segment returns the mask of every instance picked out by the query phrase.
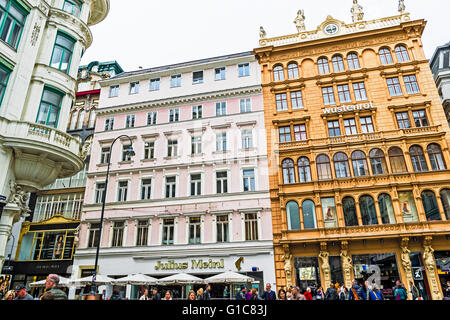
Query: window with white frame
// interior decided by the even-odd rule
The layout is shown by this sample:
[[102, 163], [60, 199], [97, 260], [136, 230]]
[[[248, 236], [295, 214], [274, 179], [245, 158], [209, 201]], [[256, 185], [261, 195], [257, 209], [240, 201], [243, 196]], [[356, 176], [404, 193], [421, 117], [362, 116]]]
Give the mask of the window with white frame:
[[89, 229], [89, 234], [87, 247], [89, 248], [93, 248], [97, 247], [99, 242], [100, 236], [100, 223], [91, 223]]
[[141, 200], [147, 200], [151, 199], [151, 191], [152, 179], [150, 178], [146, 178], [141, 180]]
[[200, 244], [201, 242], [201, 238], [200, 234], [201, 230], [201, 218], [199, 217], [189, 217], [189, 244]]
[[177, 140], [175, 140], [169, 139], [168, 142], [167, 157], [177, 157], [178, 153], [178, 144]]
[[250, 74], [249, 62], [245, 64], [240, 64], [238, 65], [239, 77], [243, 77], [251, 75]]
[[150, 82], [150, 91], [156, 91], [160, 89], [160, 78], [154, 78], [156, 79], [151, 79]]
[[191, 153], [192, 155], [201, 154], [202, 152], [202, 136], [192, 136], [191, 139]]
[[193, 196], [201, 195], [201, 174], [191, 174], [190, 177], [190, 186], [191, 192], [190, 190], [190, 195]]
[[176, 177], [166, 177], [165, 191], [165, 197], [168, 198], [175, 198], [176, 196]]
[[117, 201], [119, 202], [123, 202], [127, 201], [128, 185], [128, 181], [119, 181], [118, 186], [118, 192]]
[[257, 213], [246, 213], [245, 216], [245, 240], [247, 241], [251, 241], [258, 240], [258, 222]]
[[130, 82], [129, 94], [135, 94], [139, 93], [139, 82], [132, 82], [131, 84]]
[[147, 115], [147, 125], [156, 125], [157, 121], [157, 113], [156, 111], [154, 112], [149, 112]]
[[144, 158], [145, 160], [149, 160], [154, 159], [155, 146], [155, 142], [153, 141], [149, 141], [144, 143]]
[[219, 152], [223, 152], [227, 150], [227, 136], [226, 132], [224, 132], [216, 134], [216, 151]]
[[252, 130], [250, 129], [245, 129], [241, 131], [242, 143], [242, 149], [248, 149], [253, 148], [253, 139]]
[[110, 87], [109, 96], [110, 98], [114, 97], [118, 97], [119, 93], [119, 85], [115, 85]]
[[175, 76], [171, 76], [171, 86], [172, 88], [176, 87], [180, 87], [181, 85], [181, 75], [173, 75]]
[[95, 203], [102, 203], [103, 200], [105, 196], [105, 192], [106, 184], [104, 183], [98, 183], [96, 184], [95, 193]]
[[221, 215], [223, 216], [218, 216], [216, 217], [217, 235], [217, 242], [228, 242], [229, 240], [229, 220], [228, 215]]
[[221, 116], [226, 115], [226, 102], [217, 102], [216, 105], [216, 116]]
[[134, 128], [135, 124], [135, 115], [127, 115], [126, 120], [126, 128]]
[[173, 245], [174, 243], [174, 219], [164, 219], [163, 221], [163, 225], [162, 236], [163, 234], [162, 241], [162, 245]]
[[122, 148], [122, 162], [127, 162], [132, 160], [132, 157], [129, 151], [130, 151], [131, 145], [123, 145]]
[[110, 157], [110, 147], [102, 147], [101, 151], [100, 164], [105, 164], [109, 163]]
[[136, 246], [147, 246], [148, 244], [149, 220], [139, 220], [138, 222], [137, 220], [136, 231]]
[[215, 71], [215, 78], [216, 82], [218, 80], [225, 80], [226, 76], [226, 71], [225, 67], [220, 67], [222, 68], [216, 68]]
[[228, 191], [228, 184], [227, 171], [223, 171], [225, 172], [216, 172], [216, 188], [217, 194], [227, 193]]
[[243, 113], [251, 112], [251, 99], [249, 98], [245, 98], [247, 99], [240, 99], [240, 112]]
[[178, 122], [179, 120], [179, 109], [171, 109], [169, 112], [169, 122]]
[[192, 119], [201, 119], [202, 117], [202, 106], [200, 105], [198, 106], [193, 106], [192, 111]]
[[247, 170], [243, 170], [243, 186], [244, 192], [249, 191], [255, 191], [255, 174], [254, 169], [245, 169]]
[[115, 221], [114, 223], [113, 221], [112, 240], [111, 246], [114, 247], [120, 247], [123, 245], [124, 231], [125, 227], [125, 223], [122, 221]]
[[105, 121], [105, 131], [108, 131], [113, 130], [114, 126], [114, 118], [107, 118]]

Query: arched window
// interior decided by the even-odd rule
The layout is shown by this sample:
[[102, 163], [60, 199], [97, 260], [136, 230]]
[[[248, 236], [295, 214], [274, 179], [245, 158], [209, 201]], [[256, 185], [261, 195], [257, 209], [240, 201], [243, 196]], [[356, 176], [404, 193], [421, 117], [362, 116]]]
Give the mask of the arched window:
[[362, 196], [359, 201], [359, 203], [361, 214], [363, 225], [374, 225], [378, 224], [377, 216], [375, 207], [375, 203], [372, 197], [370, 196]]
[[317, 166], [318, 176], [319, 180], [331, 180], [332, 178], [331, 167], [329, 157], [326, 155], [319, 155], [316, 160]]
[[318, 61], [318, 63], [319, 73], [322, 74], [330, 73], [329, 63], [327, 58], [320, 58]]
[[428, 169], [425, 157], [423, 151], [422, 147], [415, 145], [410, 148], [410, 154], [413, 166], [415, 172], [424, 172], [428, 171]]
[[446, 166], [442, 153], [440, 146], [437, 144], [430, 144], [427, 149], [430, 161], [432, 168], [433, 171], [437, 171], [446, 170]]
[[284, 80], [284, 70], [282, 66], [278, 65], [279, 66], [274, 67], [273, 71], [274, 77], [274, 81], [280, 81]]
[[304, 227], [304, 229], [315, 229], [316, 227], [316, 220], [315, 205], [313, 201], [309, 200], [305, 200], [302, 205]]
[[312, 182], [311, 181], [311, 176], [310, 163], [308, 158], [306, 157], [301, 157], [298, 161], [298, 165], [299, 179], [300, 183]]
[[378, 198], [379, 205], [382, 222], [384, 224], [395, 224], [396, 222], [395, 218], [395, 214], [392, 203], [392, 200], [389, 194], [380, 194]]
[[287, 203], [286, 210], [287, 218], [288, 230], [299, 230], [301, 229], [300, 224], [300, 219], [299, 206], [296, 201], [291, 201]]
[[407, 172], [407, 168], [405, 160], [403, 153], [401, 149], [397, 147], [392, 147], [389, 151], [389, 157], [392, 170], [393, 173], [402, 173]]
[[349, 167], [348, 158], [346, 154], [341, 152], [336, 154], [335, 155], [333, 159], [335, 168], [336, 177], [339, 178], [346, 178], [351, 176]]
[[283, 172], [283, 176], [284, 184], [291, 184], [296, 183], [295, 174], [294, 161], [290, 159], [285, 159], [282, 163]]
[[352, 70], [359, 69], [360, 67], [359, 61], [358, 57], [356, 53], [349, 53], [347, 56], [348, 66], [349, 64], [349, 69]]
[[422, 192], [421, 196], [427, 220], [428, 221], [432, 221], [441, 220], [441, 218], [436, 198], [434, 192], [428, 190]]
[[297, 63], [293, 63], [295, 62], [288, 64], [288, 78], [291, 79], [297, 79], [299, 76], [299, 71]]
[[369, 175], [368, 167], [367, 162], [366, 156], [364, 152], [358, 150], [352, 153], [352, 161], [354, 173], [354, 176], [357, 177], [365, 176]]
[[373, 174], [376, 175], [386, 174], [388, 172], [384, 152], [380, 149], [374, 149], [372, 150], [371, 150], [369, 155], [370, 157], [371, 166]]
[[357, 213], [356, 207], [354, 199], [350, 197], [347, 197], [342, 200], [342, 204], [346, 226], [350, 227], [351, 226], [358, 226], [358, 222]]
[[406, 62], [410, 61], [409, 55], [406, 47], [402, 45], [400, 45], [395, 48], [395, 51], [398, 63], [399, 62]]
[[340, 72], [345, 71], [344, 61], [343, 60], [342, 56], [338, 55], [336, 55], [332, 57], [332, 61], [333, 67], [334, 72]]
[[393, 63], [393, 59], [391, 54], [390, 49], [386, 48], [382, 48], [379, 50], [379, 54], [381, 61], [381, 63], [384, 65], [391, 64]]
[[450, 189], [444, 189], [440, 191], [440, 195], [442, 203], [447, 220], [450, 220]]

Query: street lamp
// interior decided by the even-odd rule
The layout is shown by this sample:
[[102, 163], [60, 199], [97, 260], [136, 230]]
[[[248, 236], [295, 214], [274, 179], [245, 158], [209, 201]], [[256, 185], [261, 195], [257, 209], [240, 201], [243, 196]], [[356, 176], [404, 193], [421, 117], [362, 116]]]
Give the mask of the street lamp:
[[110, 149], [110, 153], [108, 161], [108, 166], [106, 175], [105, 188], [104, 193], [102, 199], [102, 206], [99, 231], [99, 237], [96, 252], [94, 271], [92, 278], [92, 282], [90, 295], [96, 295], [96, 287], [95, 280], [97, 273], [97, 269], [98, 263], [99, 253], [101, 242], [102, 229], [103, 225], [104, 212], [106, 200], [108, 183], [109, 179], [109, 174], [112, 155], [113, 146], [116, 141], [122, 138], [126, 138], [130, 140], [130, 145], [128, 149], [124, 150], [130, 157], [135, 155], [133, 148], [133, 143], [131, 138], [127, 135], [121, 135], [114, 140], [111, 145]]

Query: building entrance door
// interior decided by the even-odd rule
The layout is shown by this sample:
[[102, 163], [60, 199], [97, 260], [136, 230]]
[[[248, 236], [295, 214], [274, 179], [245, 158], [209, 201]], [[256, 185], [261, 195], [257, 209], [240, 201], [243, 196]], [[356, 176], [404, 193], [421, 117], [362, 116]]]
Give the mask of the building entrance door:
[[[341, 257], [339, 256], [329, 256], [330, 272], [331, 276], [331, 280], [333, 284], [337, 283], [340, 284], [344, 282], [342, 266], [341, 265]], [[330, 284], [325, 284], [326, 287], [324, 288], [325, 292], [330, 285]]]
[[429, 300], [430, 295], [430, 291], [428, 283], [427, 275], [424, 266], [421, 252], [414, 252], [410, 254], [410, 258], [412, 267], [414, 282], [415, 285], [418, 289], [422, 298], [425, 300]]

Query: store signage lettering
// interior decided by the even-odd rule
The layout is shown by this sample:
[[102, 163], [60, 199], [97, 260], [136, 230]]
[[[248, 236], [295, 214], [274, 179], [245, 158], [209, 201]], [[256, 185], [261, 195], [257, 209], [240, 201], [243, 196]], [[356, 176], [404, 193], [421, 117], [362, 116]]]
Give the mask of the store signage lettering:
[[214, 261], [210, 259], [206, 261], [201, 259], [199, 260], [192, 260], [189, 262], [182, 262], [178, 263], [173, 260], [167, 261], [168, 262], [157, 261], [155, 268], [155, 270], [185, 270], [189, 268], [189, 267], [194, 270], [197, 269], [224, 269], [224, 259], [220, 259], [219, 261]]
[[353, 105], [348, 105], [336, 107], [328, 108], [323, 109], [324, 114], [330, 114], [341, 113], [349, 111], [358, 111], [365, 110], [376, 109], [377, 107], [373, 105], [373, 101], [368, 103]]

